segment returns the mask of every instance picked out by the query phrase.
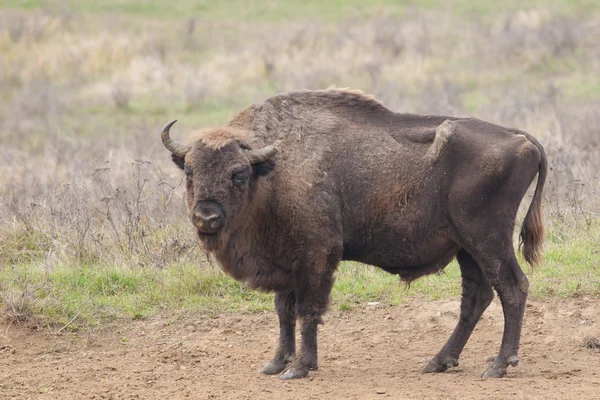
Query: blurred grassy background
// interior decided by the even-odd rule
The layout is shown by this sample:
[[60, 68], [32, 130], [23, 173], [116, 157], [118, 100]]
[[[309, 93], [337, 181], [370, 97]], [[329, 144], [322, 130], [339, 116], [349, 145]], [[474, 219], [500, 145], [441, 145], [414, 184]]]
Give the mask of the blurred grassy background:
[[[74, 318], [71, 328], [119, 317], [141, 318], [164, 309], [199, 310], [211, 312], [271, 309], [272, 296], [249, 291], [211, 266], [196, 245], [182, 200], [181, 177], [161, 145], [157, 132], [167, 120], [180, 119], [173, 136], [182, 137], [189, 129], [225, 122], [237, 109], [281, 91], [332, 86], [358, 88], [375, 95], [394, 111], [472, 116], [529, 131], [545, 145], [551, 165], [544, 206], [549, 230], [545, 265], [530, 274], [533, 298], [600, 294], [600, 176], [600, 3], [590, 0], [568, 1], [537, 0], [494, 2], [460, 0], [366, 1], [353, 0], [313, 1], [238, 0], [161, 2], [154, 0], [85, 1], [65, 0], [4, 0], [0, 8], [0, 292], [5, 315], [16, 321], [34, 320], [42, 324], [64, 324]], [[424, 278], [407, 289], [394, 277], [361, 265], [346, 263], [341, 268], [334, 293], [334, 308], [353, 309], [373, 300], [394, 305], [414, 295], [425, 300], [459, 295], [459, 271], [453, 263], [443, 275]]]
[[186, 0], [170, 3], [161, 2], [154, 0], [101, 0], [97, 1], [55, 0], [42, 1], [36, 0], [4, 0], [5, 7], [34, 10], [43, 9], [64, 9], [79, 13], [112, 13], [154, 18], [179, 18], [193, 16], [201, 20], [209, 20], [230, 21], [234, 20], [255, 21], [274, 21], [306, 19], [337, 21], [351, 15], [370, 16], [383, 12], [389, 15], [400, 15], [408, 9], [416, 7], [428, 10], [448, 10], [456, 14], [477, 14], [481, 15], [535, 8], [550, 8], [556, 12], [569, 13], [584, 10], [596, 10], [600, 8], [597, 2], [590, 0], [510, 0], [499, 2], [464, 0], [329, 0], [324, 2], [315, 0], [225, 0], [218, 2], [203, 0], [196, 1]]

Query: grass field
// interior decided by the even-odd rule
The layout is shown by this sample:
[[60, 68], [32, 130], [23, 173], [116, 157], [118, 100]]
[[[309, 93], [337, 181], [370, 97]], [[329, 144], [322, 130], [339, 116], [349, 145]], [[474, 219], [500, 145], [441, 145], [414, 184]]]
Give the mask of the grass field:
[[[135, 319], [142, 318], [161, 310], [188, 310], [210, 313], [269, 310], [273, 308], [272, 295], [249, 291], [242, 285], [227, 277], [218, 270], [200, 268], [196, 265], [178, 264], [162, 270], [145, 270], [116, 267], [105, 267], [59, 268], [45, 276], [30, 265], [16, 266], [3, 277], [4, 282], [9, 281], [14, 290], [17, 285], [15, 296], [20, 296], [27, 289], [40, 288], [32, 305], [36, 309], [19, 311], [23, 313], [43, 310], [45, 317], [59, 325], [76, 315], [82, 321], [97, 323], [123, 316]], [[336, 287], [334, 307], [345, 310], [361, 307], [368, 301], [380, 301], [390, 304], [398, 304], [407, 296], [400, 283], [390, 275], [384, 275], [364, 266], [345, 264], [341, 269]], [[444, 294], [434, 292], [448, 290], [456, 293], [458, 281], [451, 282], [445, 277], [434, 284], [419, 282], [412, 291], [413, 295], [424, 292], [440, 297]], [[453, 267], [448, 275], [457, 278]]]
[[[157, 131], [167, 120], [180, 119], [174, 135], [180, 138], [188, 129], [225, 122], [237, 109], [281, 91], [335, 86], [358, 88], [375, 95], [395, 111], [473, 116], [529, 131], [544, 144], [552, 167], [544, 202], [548, 230], [545, 263], [533, 272], [523, 265], [530, 278], [533, 299], [600, 295], [600, 84], [600, 7], [597, 2], [536, 0], [497, 2], [474, 2], [465, 0], [363, 1], [183, 1], [175, 3], [142, 0], [60, 1], [6, 0], [0, 10], [0, 230], [0, 298], [5, 316], [10, 320], [77, 329], [117, 318], [144, 318], [155, 313], [253, 311], [272, 309], [272, 295], [252, 292], [211, 266], [198, 248], [187, 220], [180, 175], [159, 142]], [[459, 271], [453, 262], [442, 275], [423, 278], [407, 289], [397, 278], [367, 266], [345, 263], [340, 267], [331, 307], [343, 310], [359, 309], [372, 300], [393, 305], [415, 297], [426, 300], [459, 296]]]
[[100, 13], [123, 14], [137, 17], [158, 18], [179, 18], [193, 16], [209, 21], [229, 21], [234, 20], [278, 22], [283, 20], [314, 19], [336, 21], [351, 15], [370, 16], [383, 12], [389, 15], [400, 15], [407, 10], [415, 7], [429, 10], [444, 9], [460, 15], [489, 14], [523, 9], [548, 7], [554, 10], [567, 13], [579, 10], [598, 10], [600, 6], [594, 0], [527, 0], [521, 1], [513, 0], [497, 2], [462, 0], [328, 0], [324, 2], [315, 0], [227, 0], [216, 2], [206, 0], [196, 1], [186, 0], [175, 3], [168, 3], [151, 0], [120, 0], [116, 1], [104, 0], [97, 1], [55, 0], [42, 1], [36, 0], [5, 0], [4, 6], [30, 10], [47, 9], [67, 10], [79, 13]]
[[[185, 262], [158, 268], [148, 268], [117, 265], [81, 265], [77, 267], [58, 265], [49, 270], [35, 263], [6, 265], [0, 278], [0, 284], [6, 312], [10, 318], [43, 325], [62, 326], [74, 318], [78, 321], [69, 328], [79, 328], [121, 318], [140, 319], [157, 313], [193, 311], [211, 314], [226, 312], [253, 312], [273, 309], [273, 295], [249, 290], [223, 273], [216, 267], [204, 267], [196, 263]], [[340, 267], [333, 293], [332, 308], [342, 310], [363, 309], [368, 302], [379, 302], [383, 306], [395, 306], [415, 297], [424, 301], [460, 296], [460, 273], [455, 262], [451, 263], [442, 274], [426, 277], [415, 282], [409, 288], [396, 277], [371, 267], [355, 263], [344, 262]], [[522, 262], [531, 284], [530, 297], [538, 300], [584, 296], [600, 297], [600, 270], [597, 265], [600, 255], [600, 229], [596, 227], [593, 233], [569, 238], [566, 242], [549, 242], [543, 266], [533, 271]]]

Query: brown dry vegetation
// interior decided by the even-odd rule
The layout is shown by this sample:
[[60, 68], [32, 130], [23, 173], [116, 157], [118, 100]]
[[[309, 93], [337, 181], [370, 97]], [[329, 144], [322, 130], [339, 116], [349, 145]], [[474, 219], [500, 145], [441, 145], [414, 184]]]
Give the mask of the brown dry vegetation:
[[[567, 9], [540, 6], [501, 13], [453, 13], [451, 8], [406, 8], [400, 13], [386, 13], [385, 8], [369, 16], [348, 16], [332, 23], [305, 19], [278, 21], [207, 20], [200, 17], [161, 19], [156, 16], [72, 12], [68, 6], [39, 10], [1, 9], [0, 17], [0, 272], [11, 279], [0, 280], [6, 314], [16, 320], [36, 309], [35, 300], [60, 302], [64, 293], [36, 290], [57, 282], [30, 278], [31, 274], [49, 277], [58, 267], [76, 269], [99, 266], [161, 270], [168, 266], [204, 261], [189, 227], [182, 197], [182, 179], [159, 142], [158, 131], [167, 120], [178, 118], [177, 136], [190, 129], [226, 121], [236, 109], [281, 91], [335, 86], [359, 88], [378, 97], [387, 106], [395, 111], [473, 116], [529, 131], [545, 145], [551, 167], [544, 208], [548, 219], [550, 250], [554, 264], [583, 262], [578, 258], [566, 260], [552, 246], [592, 247], [582, 256], [587, 267], [599, 261], [597, 218], [600, 212], [600, 61], [600, 27], [598, 10], [577, 6]], [[588, 294], [599, 293], [586, 285], [599, 277], [586, 268], [574, 293], [583, 285]], [[553, 284], [546, 295], [552, 295], [560, 285], [561, 274], [545, 278]], [[57, 320], [64, 323], [78, 314], [77, 304]], [[128, 287], [120, 283], [115, 294]]]

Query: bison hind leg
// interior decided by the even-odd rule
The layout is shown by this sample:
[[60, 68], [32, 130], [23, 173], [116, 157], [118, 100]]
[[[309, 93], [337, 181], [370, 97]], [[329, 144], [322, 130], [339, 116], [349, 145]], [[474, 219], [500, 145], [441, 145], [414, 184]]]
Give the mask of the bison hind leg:
[[464, 250], [460, 250], [457, 255], [457, 259], [460, 267], [462, 279], [462, 294], [460, 314], [459, 320], [452, 334], [446, 343], [437, 355], [427, 362], [422, 371], [424, 373], [443, 372], [452, 367], [458, 366], [458, 360], [462, 351], [480, 318], [495, 296], [491, 286], [487, 281], [485, 276], [478, 264], [469, 253]]

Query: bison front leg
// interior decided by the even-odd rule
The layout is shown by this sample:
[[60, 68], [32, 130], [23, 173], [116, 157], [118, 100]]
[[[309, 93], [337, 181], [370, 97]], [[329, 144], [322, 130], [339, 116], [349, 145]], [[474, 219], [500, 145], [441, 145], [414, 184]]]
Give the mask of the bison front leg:
[[317, 328], [319, 323], [322, 323], [322, 316], [326, 311], [333, 282], [333, 277], [329, 272], [326, 276], [319, 277], [312, 274], [308, 280], [313, 283], [304, 286], [301, 290], [296, 290], [296, 311], [301, 323], [301, 346], [299, 354], [289, 367], [285, 373], [279, 377], [284, 380], [302, 378], [308, 375], [309, 370], [318, 370], [317, 343]]
[[259, 372], [268, 375], [280, 374], [294, 359], [296, 351], [295, 346], [296, 307], [296, 298], [294, 290], [287, 292], [277, 292], [275, 296], [275, 305], [278, 316], [280, 327], [279, 343], [274, 356], [272, 360], [267, 363]]

